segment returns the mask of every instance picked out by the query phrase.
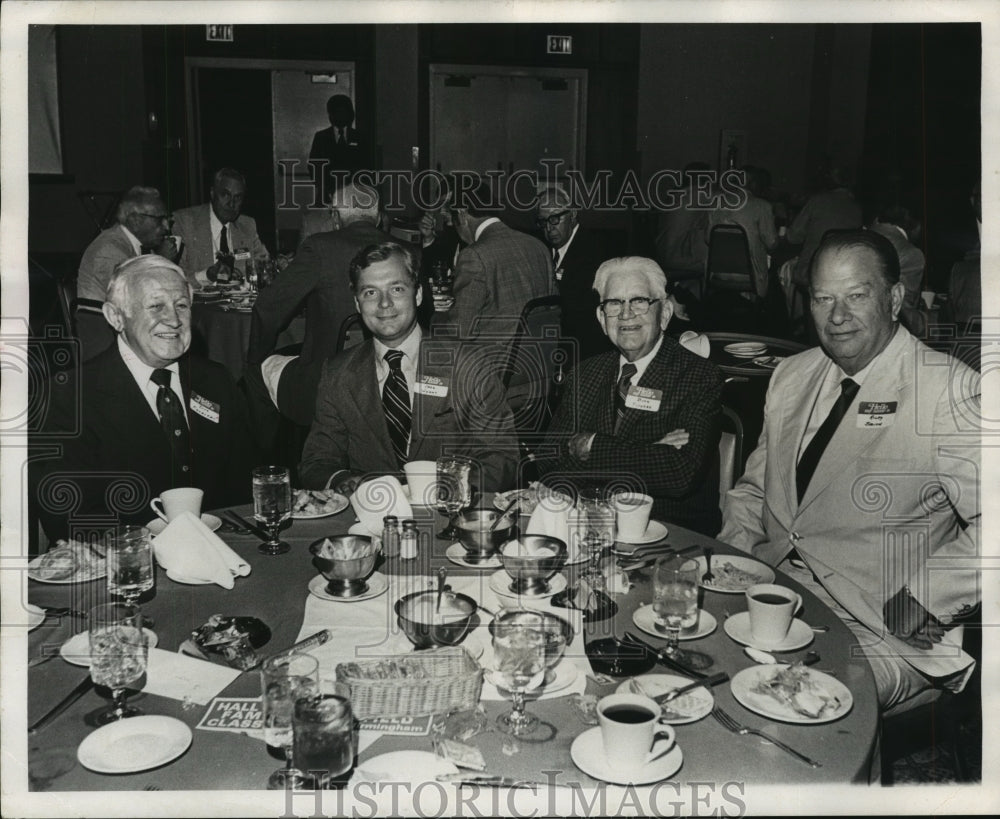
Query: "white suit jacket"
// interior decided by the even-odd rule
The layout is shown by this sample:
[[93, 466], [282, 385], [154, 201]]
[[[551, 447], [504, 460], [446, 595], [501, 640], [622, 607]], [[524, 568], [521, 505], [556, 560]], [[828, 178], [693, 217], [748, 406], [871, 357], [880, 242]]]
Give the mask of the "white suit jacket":
[[930, 676], [943, 676], [972, 667], [972, 660], [960, 650], [962, 628], [950, 629], [944, 642], [925, 652], [895, 639], [884, 627], [882, 605], [905, 584], [929, 611], [947, 623], [962, 607], [979, 602], [980, 418], [978, 374], [946, 354], [934, 352], [900, 327], [886, 349], [876, 358], [855, 400], [820, 460], [800, 505], [796, 497], [796, 462], [802, 438], [820, 386], [833, 363], [819, 346], [787, 359], [775, 370], [767, 393], [764, 428], [744, 474], [726, 497], [721, 539], [774, 566], [794, 547], [819, 581], [845, 609], [872, 631], [871, 646], [884, 641], [892, 652]]
[[[210, 224], [210, 204], [203, 204], [175, 211], [173, 215], [174, 219], [173, 231], [184, 239], [184, 247], [179, 264], [190, 277], [216, 262]], [[270, 256], [259, 238], [255, 219], [242, 213], [230, 226], [229, 236], [231, 249], [248, 248], [254, 259]]]

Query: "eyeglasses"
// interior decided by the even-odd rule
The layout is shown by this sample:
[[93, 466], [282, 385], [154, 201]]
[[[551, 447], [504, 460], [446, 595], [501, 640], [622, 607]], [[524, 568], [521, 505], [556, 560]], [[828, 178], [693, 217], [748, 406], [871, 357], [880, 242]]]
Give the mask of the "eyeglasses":
[[631, 313], [637, 316], [645, 315], [649, 310], [652, 304], [659, 302], [661, 299], [654, 299], [646, 297], [633, 297], [627, 301], [620, 299], [608, 299], [601, 302], [600, 307], [606, 317], [616, 317], [622, 314], [622, 313], [627, 302]]
[[569, 209], [546, 217], [538, 217], [537, 222], [538, 226], [543, 226], [547, 225], [551, 227], [556, 227], [570, 212]]

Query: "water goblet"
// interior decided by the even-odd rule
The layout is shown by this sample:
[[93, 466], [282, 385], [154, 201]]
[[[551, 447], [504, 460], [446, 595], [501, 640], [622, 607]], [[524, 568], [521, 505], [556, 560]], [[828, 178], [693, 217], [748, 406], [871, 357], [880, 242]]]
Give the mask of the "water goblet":
[[699, 565], [695, 560], [674, 555], [668, 555], [657, 560], [653, 575], [654, 590], [653, 609], [657, 627], [665, 628], [667, 643], [663, 650], [670, 657], [680, 662], [687, 662], [695, 666], [704, 666], [702, 662], [692, 662], [695, 653], [682, 651], [677, 645], [680, 629], [693, 627], [698, 622], [698, 589], [700, 574]]
[[141, 709], [126, 705], [126, 689], [129, 684], [138, 681], [146, 672], [148, 653], [147, 638], [142, 629], [142, 615], [137, 606], [126, 603], [106, 603], [95, 607], [88, 613], [88, 627], [91, 659], [90, 674], [95, 684], [107, 686], [112, 692], [112, 706], [108, 709], [88, 719], [98, 726], [125, 718], [142, 714]]
[[495, 666], [493, 677], [496, 683], [510, 691], [512, 698], [512, 711], [498, 717], [497, 724], [500, 731], [516, 736], [530, 735], [538, 724], [538, 718], [524, 711], [524, 698], [527, 691], [542, 684], [546, 670], [545, 661], [546, 633], [543, 629], [515, 623], [496, 623], [492, 641]]
[[301, 773], [304, 787], [312, 789], [333, 787], [352, 767], [356, 752], [356, 723], [349, 698], [350, 686], [324, 678], [310, 695], [300, 697], [295, 701], [292, 719], [293, 731], [293, 757], [297, 768]]
[[595, 589], [604, 589], [604, 577], [601, 568], [601, 560], [606, 551], [614, 545], [617, 534], [616, 529], [617, 515], [613, 504], [604, 498], [599, 490], [595, 489], [581, 490], [577, 505], [577, 534], [581, 547], [588, 554], [588, 565], [587, 574], [588, 580]]
[[293, 765], [293, 713], [296, 701], [301, 697], [313, 696], [317, 693], [318, 679], [318, 661], [312, 655], [295, 652], [267, 658], [261, 666], [262, 702], [265, 741], [270, 748], [277, 749], [284, 757], [286, 766], [273, 772], [268, 780], [268, 789], [294, 788], [303, 784], [305, 776]]
[[456, 455], [454, 456], [442, 456], [436, 460], [438, 505], [449, 517], [449, 523], [437, 536], [442, 539], [455, 541], [459, 534], [455, 526], [455, 517], [464, 509], [471, 505], [471, 478], [472, 460], [464, 456]]
[[269, 465], [255, 468], [253, 472], [253, 498], [255, 519], [267, 527], [270, 537], [266, 542], [261, 543], [258, 549], [261, 554], [276, 555], [290, 551], [289, 543], [279, 540], [279, 532], [282, 523], [292, 516], [292, 506], [289, 470], [281, 466]]
[[149, 529], [142, 526], [126, 525], [112, 529], [107, 538], [107, 587], [110, 595], [123, 597], [126, 604], [136, 604], [140, 596], [152, 588], [154, 580], [153, 557]]

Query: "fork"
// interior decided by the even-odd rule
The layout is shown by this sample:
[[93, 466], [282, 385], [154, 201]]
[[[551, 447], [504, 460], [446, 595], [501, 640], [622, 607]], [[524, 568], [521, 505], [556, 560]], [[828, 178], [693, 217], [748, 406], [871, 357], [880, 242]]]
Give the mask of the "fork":
[[705, 583], [711, 583], [715, 579], [711, 569], [711, 563], [714, 551], [712, 547], [706, 547], [703, 548], [706, 564], [706, 570], [701, 579]]
[[718, 707], [714, 707], [711, 714], [722, 726], [731, 732], [741, 735], [755, 735], [771, 743], [814, 768], [818, 768], [822, 765], [764, 732], [744, 726]]

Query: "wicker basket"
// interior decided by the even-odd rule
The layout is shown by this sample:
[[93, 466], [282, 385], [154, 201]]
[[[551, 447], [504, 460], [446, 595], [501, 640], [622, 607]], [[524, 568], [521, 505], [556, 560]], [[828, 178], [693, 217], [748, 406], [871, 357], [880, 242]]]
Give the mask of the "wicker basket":
[[[383, 716], [387, 717], [416, 716], [471, 709], [477, 705], [483, 682], [483, 671], [464, 648], [458, 647], [442, 647], [374, 660], [338, 664], [336, 668], [337, 680], [350, 685], [352, 709], [356, 717]], [[406, 670], [406, 676], [384, 676], [400, 669]]]

